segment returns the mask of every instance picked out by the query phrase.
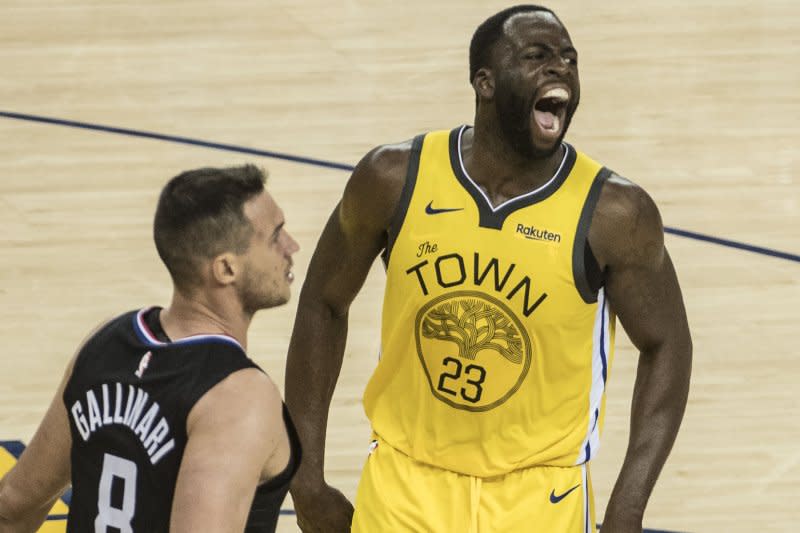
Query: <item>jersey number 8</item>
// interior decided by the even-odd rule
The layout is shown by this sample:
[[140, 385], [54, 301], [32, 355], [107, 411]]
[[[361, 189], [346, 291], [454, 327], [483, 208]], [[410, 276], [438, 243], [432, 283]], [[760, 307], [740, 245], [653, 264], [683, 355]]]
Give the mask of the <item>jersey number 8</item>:
[[[134, 518], [136, 493], [137, 467], [134, 462], [111, 454], [105, 453], [98, 492], [98, 514], [94, 523], [96, 533], [106, 533], [109, 527], [118, 529], [121, 533], [133, 533], [131, 522]], [[112, 488], [114, 477], [122, 481], [122, 508], [112, 506]]]

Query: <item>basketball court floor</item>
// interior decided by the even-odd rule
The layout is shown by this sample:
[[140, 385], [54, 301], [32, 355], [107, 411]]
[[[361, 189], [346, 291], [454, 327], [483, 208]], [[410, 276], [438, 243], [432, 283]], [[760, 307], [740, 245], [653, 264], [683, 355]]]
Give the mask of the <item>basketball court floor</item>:
[[[9, 468], [38, 425], [73, 350], [96, 323], [126, 310], [169, 301], [170, 283], [151, 242], [151, 221], [158, 192], [167, 179], [187, 168], [254, 162], [270, 171], [269, 187], [287, 214], [287, 227], [302, 246], [295, 258], [296, 297], [317, 238], [356, 161], [374, 145], [407, 139], [421, 132], [472, 123], [474, 96], [468, 82], [467, 50], [472, 31], [482, 20], [507, 5], [497, 1], [235, 0], [227, 1], [3, 0], [0, 4], [0, 330], [4, 353], [0, 381], [0, 471]], [[732, 0], [610, 1], [556, 0], [549, 4], [567, 25], [580, 56], [582, 101], [566, 139], [582, 151], [645, 187], [658, 203], [668, 232], [666, 239], [683, 288], [695, 345], [692, 390], [681, 433], [653, 494], [644, 520], [647, 528], [677, 532], [786, 532], [800, 524], [800, 417], [797, 412], [800, 353], [796, 339], [800, 325], [800, 92], [800, 4], [786, 0]], [[370, 431], [361, 407], [362, 390], [377, 360], [380, 307], [385, 276], [377, 263], [352, 309], [346, 358], [330, 415], [327, 479], [353, 497]], [[621, 334], [610, 381], [603, 447], [592, 467], [599, 521], [623, 457], [627, 440], [630, 401], [637, 355]], [[286, 306], [260, 313], [250, 330], [250, 353], [281, 387], [296, 298]], [[43, 531], [64, 531], [65, 503], [54, 508]], [[278, 531], [297, 532], [289, 500]]]

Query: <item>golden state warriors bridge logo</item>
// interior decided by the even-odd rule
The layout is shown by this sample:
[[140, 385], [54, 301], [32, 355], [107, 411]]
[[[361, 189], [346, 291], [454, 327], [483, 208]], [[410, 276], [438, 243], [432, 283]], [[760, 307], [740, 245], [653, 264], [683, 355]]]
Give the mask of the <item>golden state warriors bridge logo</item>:
[[417, 314], [415, 329], [417, 352], [435, 397], [455, 408], [472, 411], [487, 411], [505, 402], [518, 390], [529, 370], [532, 356], [532, 346], [527, 332], [519, 320], [506, 304], [484, 293], [472, 291], [458, 291], [440, 296], [427, 303]]

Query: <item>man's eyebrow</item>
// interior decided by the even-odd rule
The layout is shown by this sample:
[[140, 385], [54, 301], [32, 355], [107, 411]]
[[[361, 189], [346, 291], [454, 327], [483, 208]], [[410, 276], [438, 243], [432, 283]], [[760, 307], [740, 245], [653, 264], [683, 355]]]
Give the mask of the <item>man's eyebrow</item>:
[[553, 51], [559, 50], [561, 53], [568, 52], [577, 53], [576, 49], [573, 45], [569, 45], [562, 47], [557, 48], [548, 43], [532, 40], [534, 41], [529, 41], [523, 44], [522, 49], [536, 47], [542, 48]]

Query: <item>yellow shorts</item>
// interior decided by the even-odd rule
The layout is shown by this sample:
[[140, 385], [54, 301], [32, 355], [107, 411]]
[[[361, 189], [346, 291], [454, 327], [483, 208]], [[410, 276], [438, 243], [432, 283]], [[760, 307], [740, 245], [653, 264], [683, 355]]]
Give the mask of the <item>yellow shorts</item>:
[[449, 533], [591, 533], [595, 531], [593, 495], [587, 465], [571, 467], [530, 467], [492, 478], [479, 478], [433, 467], [416, 461], [390, 446], [378, 436], [374, 438], [357, 491], [352, 528], [353, 533], [387, 533], [416, 532]]

